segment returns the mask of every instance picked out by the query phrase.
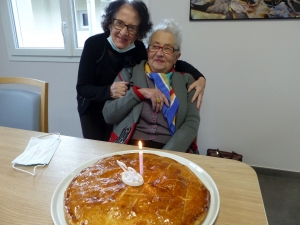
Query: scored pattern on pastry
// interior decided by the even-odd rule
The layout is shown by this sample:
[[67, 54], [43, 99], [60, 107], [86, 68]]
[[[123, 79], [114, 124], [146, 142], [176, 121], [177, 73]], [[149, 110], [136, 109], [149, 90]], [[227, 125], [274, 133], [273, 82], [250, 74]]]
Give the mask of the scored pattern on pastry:
[[118, 225], [148, 225], [152, 224], [195, 225], [199, 225], [205, 218], [208, 212], [210, 201], [210, 194], [208, 190], [198, 177], [187, 167], [170, 158], [160, 156], [153, 154], [144, 153], [144, 184], [136, 187], [127, 185], [122, 182], [121, 176], [122, 170], [116, 162], [118, 160], [133, 168], [138, 172], [139, 164], [138, 154], [130, 153], [131, 154], [117, 155], [101, 159], [93, 165], [82, 170], [70, 183], [65, 192], [64, 205], [65, 218], [69, 225], [87, 225], [96, 224], [107, 225], [111, 224]]

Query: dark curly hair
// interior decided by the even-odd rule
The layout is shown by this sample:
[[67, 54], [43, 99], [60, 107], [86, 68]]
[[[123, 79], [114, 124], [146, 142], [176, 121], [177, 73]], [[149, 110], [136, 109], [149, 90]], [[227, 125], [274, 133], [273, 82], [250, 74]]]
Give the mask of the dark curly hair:
[[144, 2], [143, 2], [139, 0], [117, 0], [112, 2], [105, 8], [105, 12], [102, 17], [102, 21], [101, 24], [104, 31], [105, 32], [109, 31], [109, 27], [112, 23], [115, 16], [115, 15], [123, 5], [128, 4], [126, 5], [131, 5], [137, 12], [139, 16], [140, 22], [139, 26], [138, 27], [138, 38], [141, 39], [145, 38], [147, 34], [152, 28], [152, 23], [150, 20], [150, 14], [147, 7]]

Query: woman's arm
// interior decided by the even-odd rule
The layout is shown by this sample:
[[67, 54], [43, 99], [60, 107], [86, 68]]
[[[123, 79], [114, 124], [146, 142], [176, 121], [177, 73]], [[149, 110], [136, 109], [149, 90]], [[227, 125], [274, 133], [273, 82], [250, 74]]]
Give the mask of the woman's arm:
[[[191, 101], [192, 97], [194, 94], [195, 90], [191, 90], [193, 91], [187, 93], [187, 112], [186, 117], [184, 121], [180, 127], [175, 131], [175, 133], [169, 141], [162, 149], [171, 150], [185, 152], [188, 148], [194, 139], [197, 135], [198, 130], [200, 122], [200, 117], [199, 112], [196, 107], [196, 102], [192, 103]], [[188, 80], [189, 85], [195, 80], [190, 76], [189, 81]]]
[[191, 100], [192, 103], [196, 101], [197, 98], [197, 109], [200, 109], [202, 102], [202, 100], [204, 93], [206, 83], [206, 79], [204, 77], [200, 77], [200, 78], [191, 84], [188, 89], [189, 92], [193, 90], [195, 90], [195, 92], [192, 99]]
[[[91, 101], [99, 102], [104, 101], [110, 99], [110, 88], [111, 84], [103, 84], [103, 86], [100, 86], [100, 78], [105, 75], [102, 70], [101, 72], [98, 67], [102, 64], [106, 57], [105, 53], [104, 34], [100, 34], [91, 37], [86, 40], [82, 53], [79, 64], [77, 84], [76, 86], [77, 92], [81, 97], [88, 99]], [[115, 77], [111, 80], [113, 81]]]
[[[169, 104], [167, 99], [165, 95], [159, 90], [155, 88], [150, 88], [138, 87], [134, 81], [141, 79], [146, 79], [142, 77], [141, 70], [144, 74], [144, 64], [140, 64], [133, 68], [133, 74], [130, 68], [124, 68], [115, 79], [115, 83], [125, 82], [129, 82], [132, 86], [126, 93], [123, 97], [113, 100], [106, 102], [104, 107], [102, 111], [105, 119], [108, 124], [116, 124], [122, 121], [130, 112], [134, 106], [145, 100], [151, 101], [153, 110], [157, 112], [162, 110], [163, 102], [167, 105]], [[161, 101], [160, 104], [157, 103], [158, 99]]]
[[135, 86], [129, 90], [123, 97], [117, 99], [111, 100], [106, 101], [106, 102], [102, 111], [106, 123], [111, 124], [117, 124], [121, 122], [122, 120], [126, 118], [133, 108], [135, 106], [141, 102], [140, 98], [136, 93], [134, 89], [138, 88]]
[[[126, 93], [123, 97], [114, 99], [114, 100], [107, 100], [102, 111], [105, 121], [109, 124], [116, 124], [120, 123], [123, 119], [127, 117], [133, 107], [140, 103], [143, 99], [143, 97], [138, 90], [139, 88], [133, 84], [133, 85]], [[130, 68], [123, 68], [119, 75], [115, 78], [114, 83], [125, 82], [130, 82], [130, 78], [132, 78]]]
[[[107, 101], [102, 111], [104, 116], [105, 121], [109, 124], [115, 124], [119, 123], [128, 116], [133, 107], [140, 103], [141, 101], [146, 100], [150, 100], [152, 103], [152, 109], [157, 112], [161, 111], [164, 104], [169, 105], [168, 101], [164, 94], [160, 90], [153, 88], [138, 88], [137, 86], [133, 86], [125, 95], [125, 96], [115, 100]], [[156, 102], [157, 98], [161, 99], [161, 103], [159, 104]]]
[[192, 75], [195, 80], [196, 80], [201, 77], [205, 78], [204, 77], [204, 75], [193, 66], [187, 62], [182, 60], [177, 60], [175, 66], [175, 70], [182, 73], [188, 73]]
[[197, 108], [200, 109], [205, 88], [206, 82], [206, 80], [202, 73], [200, 72], [194, 67], [190, 64], [186, 62], [181, 60], [177, 60], [175, 67], [175, 71], [176, 70], [180, 72], [185, 72], [190, 74], [194, 77], [195, 81], [195, 82], [190, 85], [188, 90], [189, 92], [194, 89], [196, 90], [194, 95], [192, 99], [191, 98], [191, 102], [194, 102], [197, 98]]

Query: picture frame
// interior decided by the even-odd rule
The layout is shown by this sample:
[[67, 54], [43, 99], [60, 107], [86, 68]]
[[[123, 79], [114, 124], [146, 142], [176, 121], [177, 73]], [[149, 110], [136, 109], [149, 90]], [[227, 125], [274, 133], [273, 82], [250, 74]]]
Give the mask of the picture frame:
[[189, 19], [190, 21], [211, 20], [238, 20], [261, 19], [300, 19], [300, 0], [190, 0], [190, 8]]

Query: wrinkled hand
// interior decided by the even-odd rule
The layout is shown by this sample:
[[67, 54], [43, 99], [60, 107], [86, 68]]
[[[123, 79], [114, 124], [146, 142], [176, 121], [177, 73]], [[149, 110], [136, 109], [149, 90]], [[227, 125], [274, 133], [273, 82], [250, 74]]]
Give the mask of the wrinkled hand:
[[[152, 107], [153, 111], [154, 111], [158, 112], [162, 110], [164, 104], [167, 104], [165, 105], [169, 106], [168, 100], [164, 94], [159, 90], [154, 88], [141, 88], [137, 90], [143, 95], [145, 99], [149, 99], [152, 103]], [[157, 102], [157, 100], [160, 100], [160, 102]]]
[[202, 77], [199, 78], [199, 79], [195, 81], [189, 86], [188, 91], [189, 92], [194, 89], [196, 90], [194, 95], [191, 101], [193, 103], [197, 98], [197, 109], [200, 109], [202, 102], [202, 100], [204, 93], [206, 83], [206, 79]]
[[110, 90], [110, 94], [111, 98], [115, 98], [114, 99], [122, 97], [125, 95], [128, 89], [128, 86], [126, 86], [130, 83], [129, 82], [122, 81], [118, 82], [115, 82], [111, 85]]

